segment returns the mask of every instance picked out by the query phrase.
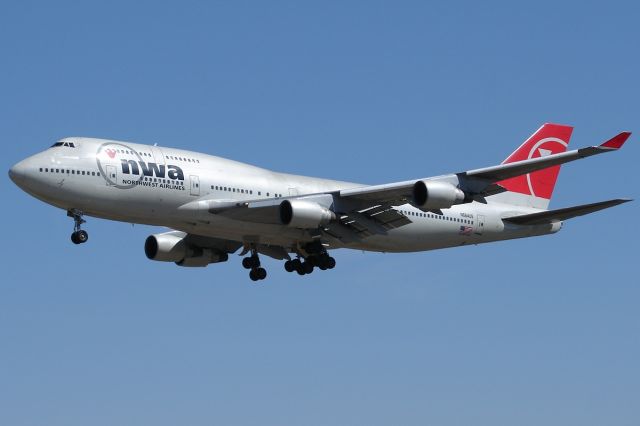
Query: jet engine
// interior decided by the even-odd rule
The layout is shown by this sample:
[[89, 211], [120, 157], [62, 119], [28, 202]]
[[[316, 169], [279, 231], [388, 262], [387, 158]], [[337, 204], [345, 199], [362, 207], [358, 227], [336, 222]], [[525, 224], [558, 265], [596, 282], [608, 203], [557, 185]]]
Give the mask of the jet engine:
[[460, 204], [465, 202], [465, 193], [455, 186], [447, 182], [431, 181], [421, 181], [416, 182], [413, 187], [413, 204], [417, 207], [424, 210], [429, 210], [446, 209], [451, 207], [456, 204]]
[[279, 207], [279, 216], [282, 224], [290, 227], [306, 229], [313, 229], [328, 223], [336, 218], [335, 213], [323, 206], [315, 202], [306, 200], [295, 199], [291, 200], [283, 200]]
[[145, 242], [145, 253], [148, 259], [153, 260], [160, 261], [177, 262], [181, 261], [187, 257], [187, 246], [184, 240], [184, 236], [177, 233], [168, 232], [168, 233], [157, 234], [149, 236]]
[[228, 254], [223, 252], [219, 252], [209, 248], [203, 248], [188, 245], [183, 238], [187, 235], [181, 232], [175, 231], [159, 234], [151, 235], [146, 239], [144, 248], [146, 256], [151, 260], [170, 262], [175, 262], [178, 266], [193, 267], [204, 267], [211, 263], [223, 262], [228, 260]]

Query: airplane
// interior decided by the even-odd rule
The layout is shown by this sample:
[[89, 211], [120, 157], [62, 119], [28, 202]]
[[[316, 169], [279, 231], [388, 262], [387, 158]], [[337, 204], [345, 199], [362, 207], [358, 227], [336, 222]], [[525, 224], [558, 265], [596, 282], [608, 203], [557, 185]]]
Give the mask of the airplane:
[[82, 227], [85, 215], [104, 219], [166, 227], [170, 231], [149, 235], [144, 244], [145, 255], [151, 260], [169, 262], [185, 267], [201, 267], [229, 260], [229, 255], [241, 249], [242, 264], [253, 281], [265, 280], [267, 272], [261, 265], [260, 254], [283, 261], [286, 271], [303, 275], [334, 268], [337, 263], [328, 251], [341, 248], [380, 252], [414, 252], [551, 234], [560, 230], [565, 220], [615, 206], [632, 200], [616, 199], [552, 210], [548, 210], [561, 165], [579, 159], [620, 149], [630, 136], [631, 132], [622, 132], [598, 146], [566, 150], [574, 127], [548, 123], [543, 125], [499, 165], [437, 176], [377, 185], [368, 185], [280, 173], [224, 158], [179, 149], [84, 137], [70, 137], [59, 140], [49, 148], [14, 165], [9, 172], [10, 179], [25, 192], [44, 202], [65, 210], [74, 221], [73, 244], [85, 244], [89, 235]]

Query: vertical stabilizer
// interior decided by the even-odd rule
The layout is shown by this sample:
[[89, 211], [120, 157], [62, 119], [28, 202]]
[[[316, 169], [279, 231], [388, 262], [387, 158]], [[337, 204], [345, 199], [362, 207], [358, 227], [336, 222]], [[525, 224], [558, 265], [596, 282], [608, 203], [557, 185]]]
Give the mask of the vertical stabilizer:
[[[488, 197], [488, 201], [498, 202], [542, 209], [547, 209], [557, 180], [560, 169], [559, 165], [501, 181], [496, 183], [504, 188], [507, 192]], [[505, 164], [566, 152], [573, 129], [571, 126], [547, 123], [543, 125], [506, 159], [501, 164]]]

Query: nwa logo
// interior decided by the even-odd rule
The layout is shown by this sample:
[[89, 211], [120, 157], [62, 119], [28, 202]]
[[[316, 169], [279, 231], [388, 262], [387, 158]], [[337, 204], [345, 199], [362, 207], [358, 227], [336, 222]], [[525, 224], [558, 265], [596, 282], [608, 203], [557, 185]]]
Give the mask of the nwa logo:
[[138, 161], [121, 159], [121, 165], [122, 173], [127, 174], [140, 175], [142, 171], [142, 176], [161, 178], [165, 179], [165, 176], [170, 179], [184, 181], [184, 173], [180, 167], [173, 165], [159, 165], [155, 163], [147, 163], [140, 160]]
[[[147, 156], [153, 158], [151, 153], [145, 152], [139, 152], [124, 144], [115, 142], [107, 142], [100, 146], [96, 154], [97, 167], [109, 186], [114, 186], [120, 189], [129, 189], [139, 186], [144, 186], [167, 189], [184, 190], [184, 171], [178, 166], [145, 161]], [[152, 178], [162, 179], [159, 182]]]

